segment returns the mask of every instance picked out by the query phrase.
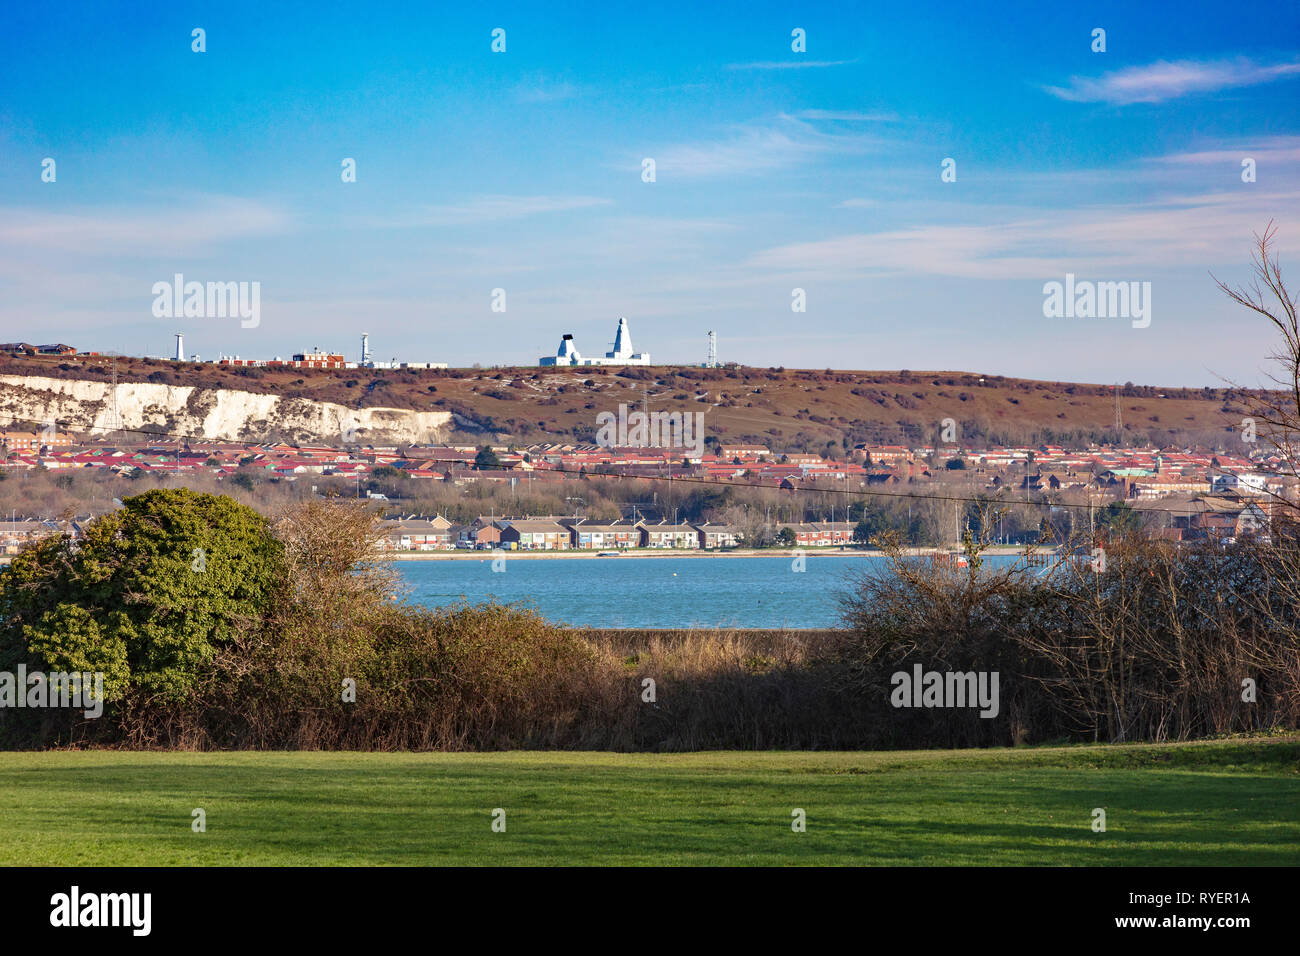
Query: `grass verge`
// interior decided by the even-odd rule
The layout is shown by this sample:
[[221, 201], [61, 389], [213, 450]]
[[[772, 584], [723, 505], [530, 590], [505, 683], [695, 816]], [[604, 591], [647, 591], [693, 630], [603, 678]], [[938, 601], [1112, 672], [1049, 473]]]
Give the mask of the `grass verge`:
[[[926, 865], [1300, 865], [1300, 738], [1281, 737], [1159, 745], [1104, 745], [965, 751], [631, 754], [552, 752], [477, 753], [29, 752], [0, 754], [0, 865], [770, 865], [807, 864]], [[191, 832], [191, 810], [206, 811], [207, 833]], [[806, 810], [807, 832], [791, 832], [793, 809]], [[1093, 809], [1106, 809], [1106, 833], [1092, 832]], [[491, 812], [506, 810], [506, 833], [491, 831]]]

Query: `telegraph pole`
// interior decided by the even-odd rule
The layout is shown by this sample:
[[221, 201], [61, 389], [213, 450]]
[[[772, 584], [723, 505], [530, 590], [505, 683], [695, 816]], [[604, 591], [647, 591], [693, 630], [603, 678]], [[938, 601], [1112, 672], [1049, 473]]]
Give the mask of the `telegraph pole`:
[[1116, 436], [1117, 445], [1122, 446], [1123, 442], [1123, 429], [1120, 402], [1120, 392], [1118, 383], [1114, 384], [1114, 425], [1116, 432]]

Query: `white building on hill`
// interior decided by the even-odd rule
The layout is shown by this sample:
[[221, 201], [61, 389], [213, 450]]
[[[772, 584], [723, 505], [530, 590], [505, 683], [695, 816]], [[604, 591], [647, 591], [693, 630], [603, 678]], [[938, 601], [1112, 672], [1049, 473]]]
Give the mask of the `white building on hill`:
[[651, 365], [649, 353], [633, 353], [629, 330], [626, 318], [620, 317], [612, 351], [605, 353], [604, 358], [585, 358], [580, 355], [573, 340], [573, 334], [564, 334], [555, 356], [544, 356], [539, 361], [539, 366], [608, 366]]

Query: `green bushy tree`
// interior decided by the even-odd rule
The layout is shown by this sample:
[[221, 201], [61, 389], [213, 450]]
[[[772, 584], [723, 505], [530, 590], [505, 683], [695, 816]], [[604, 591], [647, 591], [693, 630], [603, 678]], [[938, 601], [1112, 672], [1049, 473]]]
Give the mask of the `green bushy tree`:
[[78, 542], [66, 536], [45, 540], [18, 553], [0, 583], [0, 667], [11, 670], [18, 662], [55, 671], [103, 671], [106, 700], [120, 699], [130, 689], [167, 699], [185, 698], [203, 665], [238, 634], [260, 626], [285, 581], [283, 550], [263, 516], [229, 498], [181, 489], [156, 489], [124, 500], [122, 509], [92, 521]]

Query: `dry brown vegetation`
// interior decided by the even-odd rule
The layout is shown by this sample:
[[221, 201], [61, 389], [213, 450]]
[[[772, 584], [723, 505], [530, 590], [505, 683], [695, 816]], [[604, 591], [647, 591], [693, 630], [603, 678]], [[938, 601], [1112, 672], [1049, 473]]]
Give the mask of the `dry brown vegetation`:
[[[1251, 258], [1254, 277], [1250, 287], [1232, 287], [1216, 279], [1217, 285], [1232, 301], [1265, 318], [1279, 334], [1280, 342], [1270, 355], [1275, 371], [1270, 375], [1272, 387], [1250, 393], [1250, 414], [1260, 421], [1260, 437], [1284, 462], [1285, 473], [1297, 475], [1296, 462], [1300, 455], [1300, 317], [1295, 294], [1288, 289], [1282, 275], [1279, 258], [1273, 251], [1277, 228], [1271, 220], [1262, 233], [1257, 232]], [[1295, 513], [1296, 503], [1279, 500], [1283, 506]]]
[[[222, 646], [187, 699], [167, 702], [134, 694], [110, 703], [104, 720], [71, 722], [54, 739], [46, 726], [38, 743], [205, 749], [481, 750], [535, 748], [676, 751], [711, 749], [873, 749], [984, 746], [1066, 740], [1159, 741], [1300, 726], [1300, 539], [1288, 532], [1269, 543], [1251, 540], [1179, 551], [1137, 535], [1108, 541], [1104, 571], [1074, 560], [1069, 545], [1048, 568], [987, 568], [980, 560], [985, 542], [968, 538], [969, 567], [906, 556], [887, 540], [893, 567], [864, 575], [846, 596], [844, 631], [579, 631], [556, 626], [531, 611], [494, 604], [424, 608], [403, 605], [390, 572], [366, 546], [374, 534], [372, 513], [351, 504], [314, 502], [291, 508], [273, 524], [285, 554], [286, 578], [261, 628], [243, 631]], [[926, 670], [1000, 673], [1000, 698], [997, 716], [982, 718], [975, 708], [896, 709], [891, 703], [892, 675], [917, 664]], [[1255, 699], [1242, 699], [1245, 679], [1254, 681]]]
[[[1212, 541], [1180, 546], [1135, 532], [1100, 542], [1082, 538], [1065, 542], [1044, 560], [991, 570], [980, 561], [987, 542], [967, 537], [968, 568], [937, 558], [908, 558], [888, 540], [891, 573], [863, 576], [844, 606], [852, 631], [844, 656], [844, 680], [868, 693], [883, 685], [888, 673], [921, 663], [926, 670], [1000, 672], [1007, 730], [1015, 742], [1062, 738], [1111, 741], [1188, 739], [1272, 727], [1295, 727], [1300, 721], [1300, 540], [1296, 527], [1278, 524], [1271, 541], [1246, 538], [1227, 546]], [[899, 730], [926, 735], [940, 732], [950, 719], [945, 712], [916, 711], [901, 716]], [[993, 743], [1003, 730], [999, 722], [969, 715], [965, 728], [973, 742]]]
[[[1251, 396], [1238, 388], [1166, 388], [1128, 383], [1120, 386], [1124, 435], [1114, 432], [1114, 394], [1111, 385], [1039, 381], [948, 371], [851, 371], [732, 367], [714, 369], [671, 367], [565, 369], [513, 368], [426, 370], [346, 370], [244, 369], [152, 359], [117, 358], [118, 380], [267, 392], [358, 407], [380, 406], [453, 412], [462, 437], [528, 443], [593, 439], [596, 413], [648, 401], [652, 410], [705, 412], [705, 433], [725, 443], [762, 443], [781, 450], [823, 451], [829, 445], [842, 455], [844, 442], [936, 442], [941, 421], [949, 416], [960, 423], [962, 440], [973, 445], [1127, 440], [1215, 446], [1232, 439]], [[112, 362], [106, 358], [0, 358], [0, 373], [111, 380]]]

